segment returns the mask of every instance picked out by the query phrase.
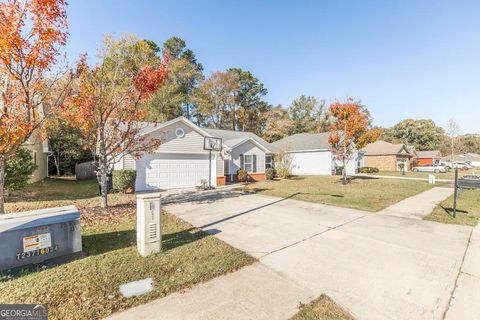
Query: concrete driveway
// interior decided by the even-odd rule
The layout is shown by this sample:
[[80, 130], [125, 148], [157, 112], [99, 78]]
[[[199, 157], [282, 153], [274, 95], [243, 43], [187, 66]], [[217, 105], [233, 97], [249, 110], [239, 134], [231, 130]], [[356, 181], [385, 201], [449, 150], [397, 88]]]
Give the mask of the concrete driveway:
[[[373, 214], [362, 211], [258, 195], [242, 195], [232, 191], [210, 197], [203, 197], [187, 203], [183, 202], [173, 203], [167, 206], [167, 210], [259, 259], [259, 263], [240, 271], [199, 286], [184, 294], [175, 294], [113, 319], [131, 319], [155, 314], [158, 318], [239, 319], [285, 319], [293, 315], [300, 302], [307, 302], [323, 293], [327, 294], [348, 310], [358, 319], [444, 319], [450, 307], [472, 230], [468, 227], [447, 225], [394, 215], [389, 211]], [[462, 297], [469, 294], [461, 291]]]
[[437, 223], [384, 214], [373, 214], [351, 209], [333, 207], [293, 200], [256, 195], [224, 197], [212, 203], [188, 203], [172, 205], [168, 210], [191, 223], [208, 231], [230, 244], [258, 258], [261, 263], [284, 275], [317, 294], [326, 293], [348, 309], [359, 319], [442, 319], [451, 297], [471, 232], [471, 228]]

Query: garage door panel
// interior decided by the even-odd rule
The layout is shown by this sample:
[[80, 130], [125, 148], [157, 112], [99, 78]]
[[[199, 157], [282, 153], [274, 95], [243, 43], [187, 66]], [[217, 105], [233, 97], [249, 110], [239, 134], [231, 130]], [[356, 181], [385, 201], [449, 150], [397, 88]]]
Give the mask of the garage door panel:
[[297, 152], [291, 153], [292, 159], [292, 174], [303, 175], [331, 175], [332, 165], [332, 157], [331, 152], [327, 151], [317, 151], [315, 152]]
[[209, 164], [208, 155], [198, 154], [155, 154], [143, 156], [137, 163], [137, 190], [169, 189], [174, 188], [192, 187], [200, 185], [203, 179], [208, 180], [209, 172]]

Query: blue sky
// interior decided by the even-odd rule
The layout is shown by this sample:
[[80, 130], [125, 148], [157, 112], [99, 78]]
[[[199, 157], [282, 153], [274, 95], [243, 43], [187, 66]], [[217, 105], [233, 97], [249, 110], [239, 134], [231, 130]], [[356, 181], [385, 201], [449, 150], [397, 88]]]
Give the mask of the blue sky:
[[362, 100], [372, 113], [375, 125], [390, 126], [405, 118], [432, 118], [439, 126], [445, 126], [449, 118], [454, 117], [461, 125], [464, 133], [480, 133], [480, 1], [444, 1], [436, 0], [408, 1], [404, 0], [364, 1], [226, 1], [170, 1], [70, 0], [68, 9], [70, 37], [66, 48], [71, 59], [83, 52], [93, 55], [101, 45], [102, 37], [107, 34], [135, 33], [138, 37], [153, 40], [160, 45], [168, 38], [175, 35], [184, 39], [204, 66], [206, 75], [216, 70], [238, 67], [249, 70], [265, 84], [269, 91], [267, 99], [271, 104], [287, 106], [302, 93], [330, 101], [351, 96]]

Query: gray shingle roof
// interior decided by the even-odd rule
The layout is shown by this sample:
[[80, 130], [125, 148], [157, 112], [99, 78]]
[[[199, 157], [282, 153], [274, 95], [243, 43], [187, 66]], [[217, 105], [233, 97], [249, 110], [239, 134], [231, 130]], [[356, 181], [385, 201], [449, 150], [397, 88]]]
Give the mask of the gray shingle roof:
[[379, 141], [374, 142], [367, 145], [363, 148], [363, 150], [366, 156], [371, 155], [393, 155], [402, 154], [403, 149], [407, 152], [403, 153], [403, 154], [408, 153], [408, 149], [407, 151], [405, 144], [394, 144], [379, 140]]
[[328, 141], [329, 133], [325, 132], [326, 133], [301, 133], [289, 136], [277, 141], [272, 143], [273, 146], [279, 150], [292, 151], [311, 150], [326, 149], [330, 149], [331, 147]]
[[416, 151], [417, 157], [420, 158], [433, 158], [431, 159], [437, 158], [441, 158], [442, 156], [440, 152], [441, 151], [435, 150], [433, 151]]
[[[469, 162], [476, 161], [474, 162], [480, 161], [480, 155], [475, 153], [468, 153], [464, 154], [459, 154], [455, 155], [454, 154], [453, 161], [465, 162]], [[442, 158], [442, 161], [449, 161], [451, 160], [451, 156], [449, 155]]]
[[212, 136], [222, 138], [222, 142], [229, 147], [237, 146], [240, 143], [249, 139], [252, 139], [269, 151], [274, 152], [275, 150], [273, 146], [262, 138], [251, 132], [234, 131], [230, 130], [217, 129], [201, 128], [206, 132]]

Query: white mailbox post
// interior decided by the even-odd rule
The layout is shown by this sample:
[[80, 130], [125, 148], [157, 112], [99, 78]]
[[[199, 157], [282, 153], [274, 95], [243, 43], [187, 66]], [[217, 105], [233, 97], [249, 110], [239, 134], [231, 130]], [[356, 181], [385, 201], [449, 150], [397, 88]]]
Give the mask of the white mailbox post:
[[143, 193], [137, 194], [137, 249], [142, 256], [146, 256], [150, 254], [160, 252], [161, 250], [161, 200], [160, 202], [161, 195], [158, 193]]
[[429, 184], [435, 184], [436, 182], [435, 176], [433, 174], [429, 174]]

